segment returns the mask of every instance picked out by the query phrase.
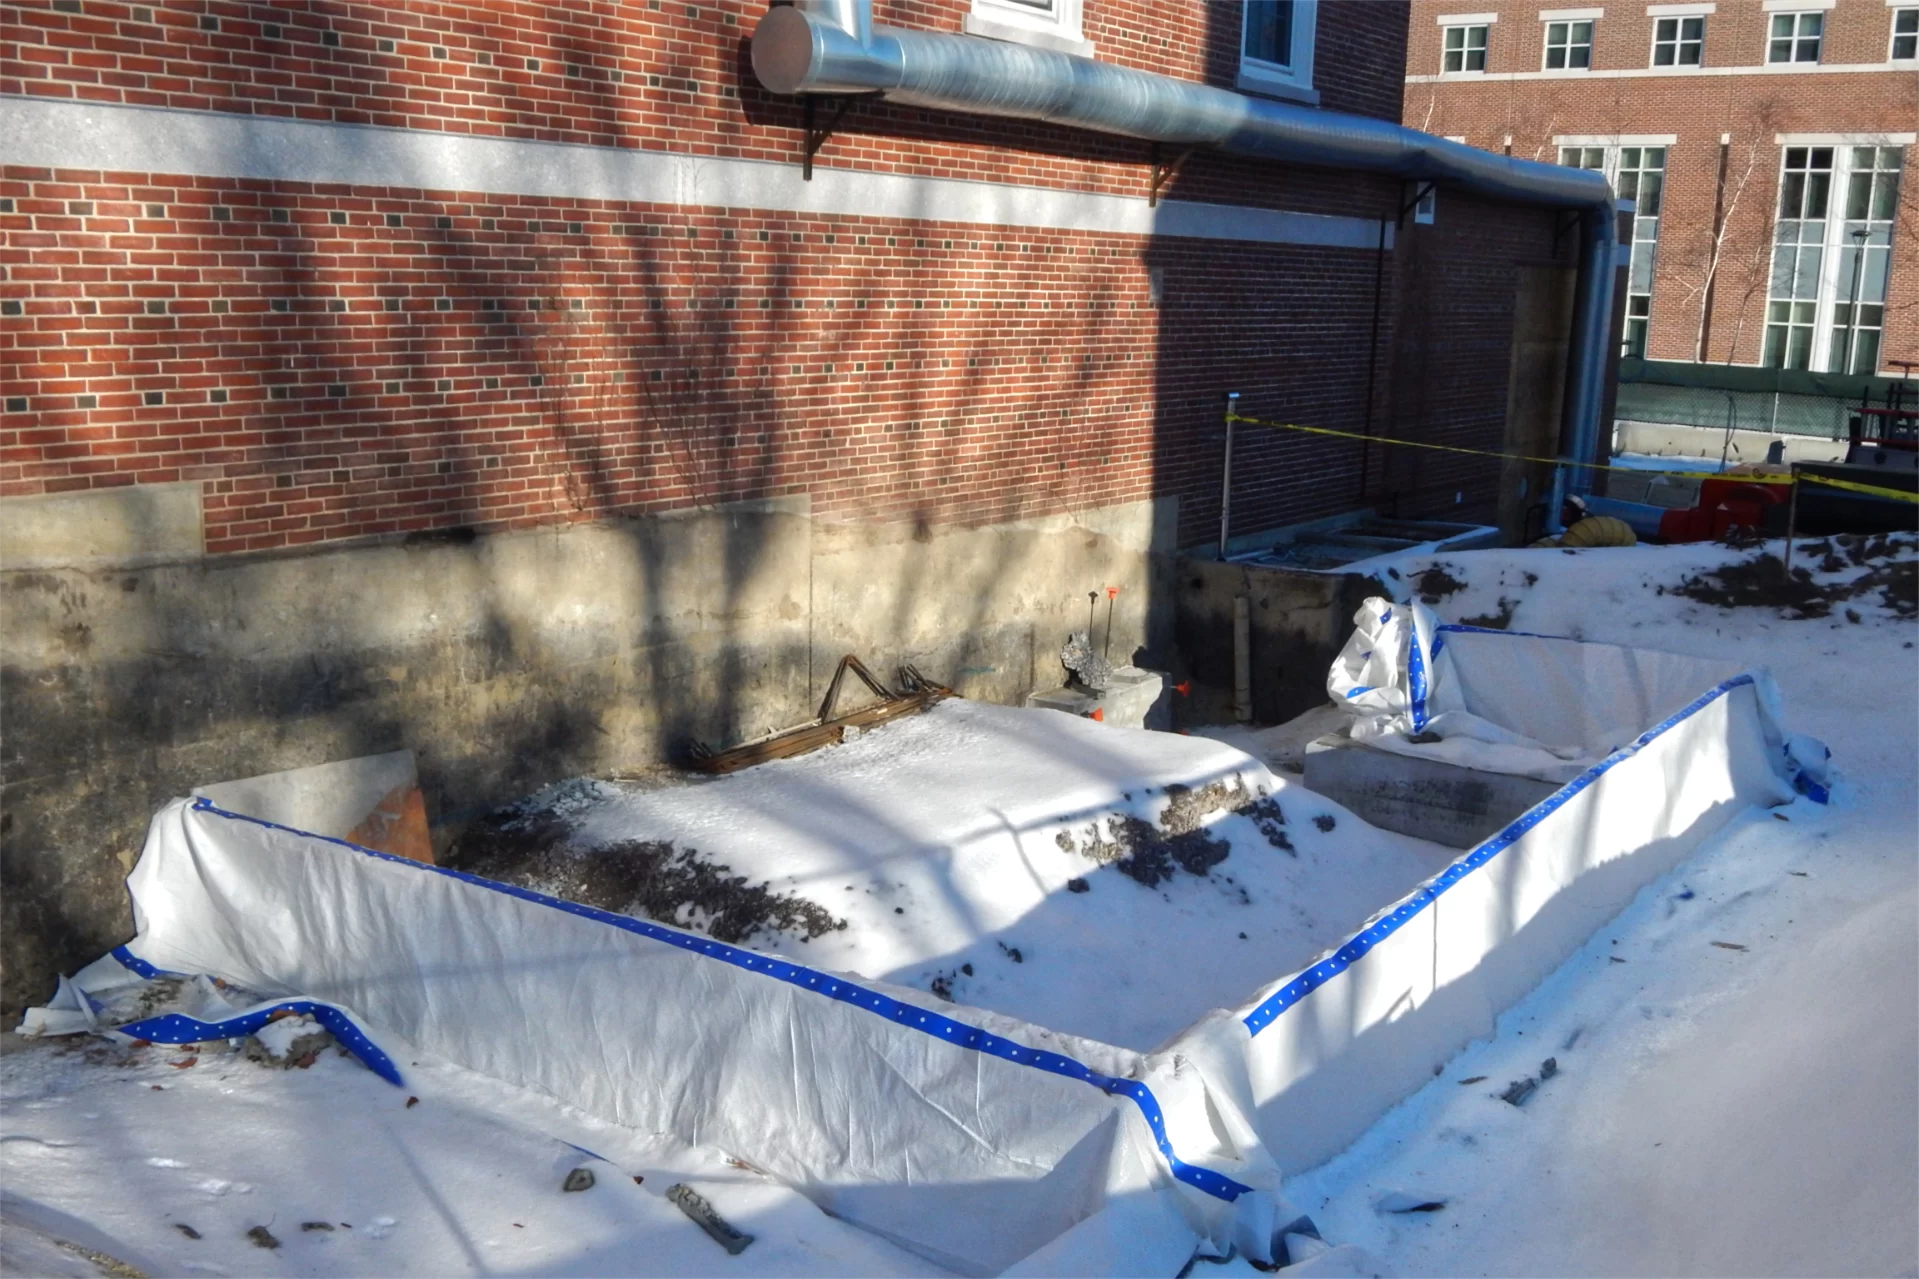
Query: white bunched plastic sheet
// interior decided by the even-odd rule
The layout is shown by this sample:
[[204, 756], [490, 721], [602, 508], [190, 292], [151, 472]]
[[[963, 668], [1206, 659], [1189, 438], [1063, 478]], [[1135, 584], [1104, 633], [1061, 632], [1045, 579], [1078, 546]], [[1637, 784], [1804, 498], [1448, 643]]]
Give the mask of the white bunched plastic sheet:
[[[815, 970], [652, 922], [628, 919], [222, 812], [205, 801], [174, 800], [156, 815], [130, 882], [137, 938], [62, 988], [67, 1005], [128, 962], [178, 974], [210, 974], [245, 988], [351, 1011], [405, 1068], [400, 1042], [413, 1042], [465, 1067], [557, 1097], [603, 1119], [730, 1151], [794, 1185], [828, 1210], [964, 1274], [998, 1274], [1018, 1265], [1049, 1274], [1177, 1271], [1197, 1250], [1267, 1259], [1280, 1217], [1279, 1173], [1248, 1126], [1210, 1097], [1208, 1082], [1184, 1058], [1118, 1049], [873, 981]], [[55, 1017], [38, 1022], [46, 1034], [81, 1029], [85, 1016]]]

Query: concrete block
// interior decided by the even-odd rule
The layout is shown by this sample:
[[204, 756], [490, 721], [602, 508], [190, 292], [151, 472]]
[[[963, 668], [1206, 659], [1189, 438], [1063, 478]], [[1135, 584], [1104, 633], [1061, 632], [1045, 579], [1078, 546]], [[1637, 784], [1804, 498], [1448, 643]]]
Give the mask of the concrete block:
[[204, 550], [200, 483], [196, 482], [139, 485], [0, 500], [0, 567], [8, 570], [150, 563], [199, 555]]
[[1034, 693], [1025, 700], [1028, 707], [1050, 709], [1086, 717], [1098, 709], [1102, 722], [1118, 726], [1166, 730], [1171, 727], [1170, 697], [1165, 677], [1162, 673], [1129, 666], [1115, 669], [1110, 686], [1098, 694], [1062, 687]]
[[1318, 738], [1306, 747], [1304, 785], [1347, 808], [1374, 826], [1463, 850], [1491, 836], [1558, 789], [1556, 784], [1508, 774], [1495, 773], [1378, 750], [1353, 740], [1343, 731]]

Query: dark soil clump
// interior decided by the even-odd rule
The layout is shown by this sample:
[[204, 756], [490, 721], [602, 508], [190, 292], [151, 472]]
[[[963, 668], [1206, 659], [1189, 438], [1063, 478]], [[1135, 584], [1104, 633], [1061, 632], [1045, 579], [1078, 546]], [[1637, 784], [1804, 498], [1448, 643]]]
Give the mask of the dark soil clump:
[[1415, 574], [1411, 580], [1413, 587], [1420, 594], [1421, 602], [1430, 606], [1465, 588], [1467, 583], [1451, 575], [1447, 565], [1439, 562]]
[[1209, 833], [1202, 824], [1213, 814], [1225, 810], [1251, 818], [1264, 836], [1280, 850], [1297, 855], [1284, 828], [1285, 819], [1276, 800], [1251, 794], [1237, 778], [1230, 785], [1219, 781], [1196, 789], [1176, 784], [1167, 787], [1168, 802], [1157, 825], [1133, 816], [1117, 816], [1089, 824], [1079, 839], [1064, 831], [1056, 837], [1062, 849], [1111, 866], [1146, 887], [1156, 887], [1182, 871], [1195, 876], [1206, 876], [1230, 855], [1230, 843]]
[[767, 883], [752, 884], [725, 865], [704, 860], [695, 849], [680, 849], [668, 841], [626, 841], [592, 849], [576, 849], [565, 843], [569, 829], [565, 819], [544, 811], [527, 814], [509, 809], [472, 826], [446, 855], [449, 867], [495, 881], [531, 889], [612, 912], [647, 918], [704, 933], [729, 944], [741, 944], [761, 932], [794, 933], [802, 942], [848, 926], [808, 898], [774, 892]]
[[1772, 607], [1795, 619], [1828, 617], [1834, 606], [1877, 591], [1881, 605], [1901, 618], [1919, 615], [1919, 558], [1914, 558], [1912, 542], [1884, 536], [1842, 535], [1799, 547], [1794, 559], [1817, 564], [1820, 573], [1833, 573], [1849, 567], [1868, 567], [1868, 571], [1847, 582], [1820, 583], [1803, 563], [1788, 572], [1779, 555], [1763, 554], [1684, 579], [1672, 593], [1724, 608]]
[[1473, 617], [1462, 618], [1460, 624], [1488, 629], [1504, 630], [1509, 627], [1520, 601], [1512, 598], [1501, 596], [1497, 613]]

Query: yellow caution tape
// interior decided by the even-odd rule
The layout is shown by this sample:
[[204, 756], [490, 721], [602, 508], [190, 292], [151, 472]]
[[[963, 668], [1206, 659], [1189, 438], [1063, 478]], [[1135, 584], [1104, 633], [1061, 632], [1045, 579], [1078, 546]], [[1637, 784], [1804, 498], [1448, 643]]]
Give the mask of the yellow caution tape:
[[1802, 474], [1797, 478], [1815, 484], [1898, 500], [1910, 503], [1919, 503], [1919, 493], [1843, 480], [1811, 474]]
[[[1459, 454], [1558, 466], [1563, 465], [1603, 471], [1707, 480], [1732, 480], [1740, 483], [1790, 485], [1795, 477], [1784, 475], [1660, 470], [1652, 473], [1645, 469], [1469, 448], [1364, 434], [1327, 428], [1273, 422], [1229, 412], [1225, 421], [1372, 443], [1386, 444]], [[1803, 473], [1799, 480], [1910, 502], [1919, 502], [1919, 493], [1834, 479]]]

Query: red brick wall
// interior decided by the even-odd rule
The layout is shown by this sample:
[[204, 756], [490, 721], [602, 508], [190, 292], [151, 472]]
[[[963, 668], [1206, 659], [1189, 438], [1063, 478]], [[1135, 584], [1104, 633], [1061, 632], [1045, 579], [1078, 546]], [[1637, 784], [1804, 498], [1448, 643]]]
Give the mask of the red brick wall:
[[[1455, 202], [1426, 250], [1388, 257], [1371, 378], [1377, 261], [1366, 251], [449, 192], [9, 168], [0, 187], [8, 310], [0, 495], [179, 480], [204, 483], [208, 550], [217, 553], [454, 526], [511, 526], [801, 491], [824, 514], [982, 523], [1164, 495], [1182, 498], [1182, 541], [1204, 540], [1216, 522], [1220, 394], [1239, 389], [1246, 411], [1351, 430], [1373, 427], [1497, 446], [1505, 401], [1513, 263], [1552, 255], [1548, 214]], [[11, 7], [6, 91], [795, 161], [797, 108], [761, 95], [742, 65], [754, 8], [639, 3], [548, 6], [186, 4], [151, 8], [90, 1]], [[864, 105], [821, 154], [824, 164], [1140, 195], [1148, 184], [1143, 145], [1046, 127]], [[1365, 501], [1491, 503], [1490, 477], [1466, 483], [1458, 464], [1405, 460], [1361, 494], [1352, 445], [1293, 437], [1248, 443], [1236, 503], [1243, 530], [1333, 514]], [[1104, 58], [1218, 81], [1239, 28], [1236, 8], [1087, 2], [1087, 32]], [[1398, 182], [1194, 156], [1175, 181], [1174, 197], [1373, 217], [1391, 216], [1403, 197]], [[1396, 6], [1322, 4], [1317, 78], [1329, 107], [1395, 114], [1403, 33]], [[956, 30], [960, 5], [880, 7], [882, 20]], [[1447, 273], [1405, 317], [1397, 300], [1424, 272]], [[1392, 386], [1403, 369], [1418, 369], [1417, 392]], [[1166, 282], [1160, 307], [1148, 293], [1153, 268]]]
[[[1648, 350], [1655, 359], [1692, 360], [1698, 354], [1707, 270], [1715, 270], [1704, 359], [1756, 364], [1760, 357], [1781, 153], [1776, 134], [1911, 132], [1919, 127], [1919, 69], [1905, 68], [1858, 72], [1497, 79], [1500, 74], [1539, 70], [1544, 27], [1535, 14], [1558, 3], [1455, 4], [1447, 0], [1415, 0], [1409, 28], [1408, 74], [1433, 76], [1440, 70], [1440, 13], [1499, 12], [1489, 32], [1487, 77], [1406, 83], [1406, 122], [1491, 150], [1531, 159], [1556, 160], [1553, 136], [1628, 134], [1678, 136], [1669, 149]], [[1919, 358], [1919, 149], [1907, 147], [1881, 361]], [[1840, 0], [1826, 18], [1821, 64], [1886, 64], [1892, 10], [1880, 0]], [[1766, 55], [1767, 16], [1756, 3], [1723, 4], [1707, 19], [1705, 61], [1711, 68], [1762, 66]], [[1595, 70], [1644, 69], [1650, 63], [1652, 20], [1641, 7], [1608, 6], [1595, 28]], [[1728, 134], [1725, 230], [1714, 265], [1713, 216], [1723, 134]]]

